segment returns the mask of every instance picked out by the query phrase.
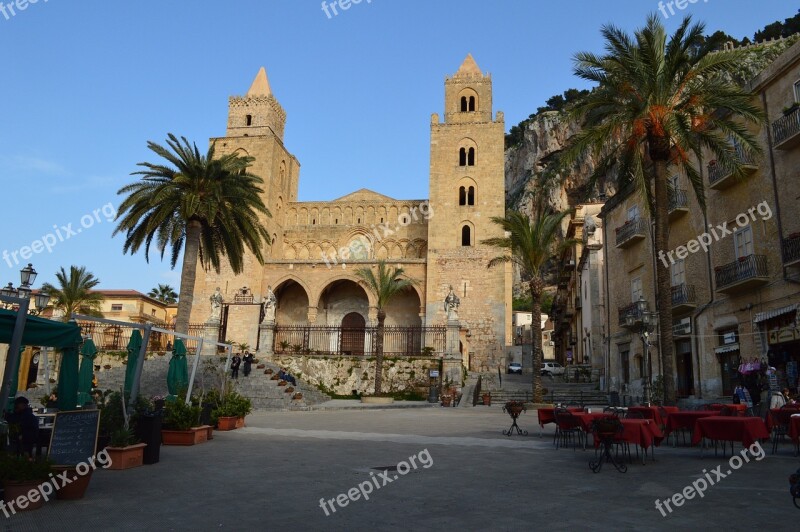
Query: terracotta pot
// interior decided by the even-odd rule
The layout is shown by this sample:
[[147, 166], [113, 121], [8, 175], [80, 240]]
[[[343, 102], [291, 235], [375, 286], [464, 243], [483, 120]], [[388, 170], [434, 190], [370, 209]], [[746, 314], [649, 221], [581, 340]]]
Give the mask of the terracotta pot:
[[236, 429], [245, 427], [245, 421], [244, 417], [238, 417], [236, 423]]
[[271, 375], [273, 376], [269, 379], [272, 380], [279, 380], [279, 377], [276, 375]]
[[196, 427], [192, 427], [190, 430], [194, 433], [194, 443], [197, 444], [203, 443], [208, 441], [208, 431], [206, 425]]
[[273, 374], [274, 372], [271, 368], [267, 368], [265, 371], [265, 374]]
[[115, 470], [123, 470], [138, 467], [143, 465], [143, 457], [144, 449], [147, 445], [144, 443], [140, 443], [120, 448], [118, 447], [105, 447], [110, 459], [111, 463], [108, 469]]
[[294, 392], [294, 388], [290, 386], [288, 387], [286, 387], [284, 391], [286, 393], [290, 393]]
[[297, 392], [299, 393], [294, 394], [292, 398], [294, 400], [301, 400], [303, 397], [302, 393], [301, 393]]
[[190, 430], [185, 431], [169, 430], [161, 430], [162, 438], [162, 445], [174, 445], [189, 446], [195, 444], [195, 438], [194, 431]]
[[88, 487], [91, 479], [92, 472], [91, 467], [86, 475], [79, 475], [74, 467], [54, 466], [54, 469], [59, 472], [67, 471], [67, 477], [72, 481], [56, 490], [56, 498], [62, 500], [77, 500], [83, 498]]
[[491, 406], [491, 395], [489, 394], [483, 394], [482, 397], [483, 405], [487, 406]]
[[264, 369], [265, 367], [265, 365], [263, 364], [258, 364], [257, 367], [257, 369]]
[[217, 424], [217, 430], [224, 431], [228, 431], [237, 429], [236, 424], [238, 418], [234, 417], [219, 417]]
[[281, 380], [278, 382], [278, 386], [286, 386], [287, 384], [287, 382], [283, 380]]
[[269, 370], [266, 370], [265, 369], [264, 374], [267, 375], [269, 374]]
[[49, 479], [44, 479], [40, 481], [25, 481], [21, 482], [9, 481], [4, 481], [4, 495], [3, 499], [7, 504], [21, 497], [28, 503], [22, 508], [15, 503], [13, 507], [19, 511], [26, 511], [35, 510], [41, 508], [44, 501], [40, 498], [35, 502], [31, 502], [28, 498], [28, 493], [32, 490], [37, 490], [39, 485]]

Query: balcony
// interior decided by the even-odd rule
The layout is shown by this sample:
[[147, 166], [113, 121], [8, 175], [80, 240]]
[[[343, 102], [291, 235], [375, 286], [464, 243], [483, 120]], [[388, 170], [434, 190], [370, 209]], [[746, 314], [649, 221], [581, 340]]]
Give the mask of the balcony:
[[725, 265], [716, 267], [715, 272], [716, 290], [721, 293], [731, 294], [748, 290], [767, 283], [769, 279], [766, 256], [762, 255], [749, 255], [740, 258], [736, 261]]
[[641, 315], [639, 311], [637, 302], [634, 302], [624, 307], [620, 307], [618, 311], [618, 316], [619, 324], [622, 328], [627, 326], [627, 316], [631, 315], [635, 317], [637, 322], [641, 321]]
[[672, 221], [688, 213], [688, 199], [686, 190], [682, 189], [675, 189], [670, 192], [668, 208], [668, 213], [669, 221]]
[[800, 106], [796, 106], [792, 111], [772, 123], [772, 131], [774, 140], [775, 148], [782, 150], [788, 150], [800, 144]]
[[626, 248], [645, 238], [645, 223], [643, 219], [637, 217], [637, 219], [625, 221], [625, 224], [615, 230], [616, 236], [616, 248]]
[[[715, 161], [708, 165], [708, 176], [710, 188], [717, 190], [723, 190], [728, 188], [735, 184], [737, 180], [732, 169], [726, 167]], [[734, 150], [743, 171], [744, 176], [748, 176], [755, 172], [758, 168], [752, 155], [744, 150], [741, 146], [735, 145]]]
[[693, 285], [680, 284], [672, 287], [672, 314], [679, 314], [688, 312], [692, 310], [697, 306], [696, 302], [695, 289]]
[[783, 261], [786, 266], [791, 266], [800, 265], [800, 233], [794, 233], [782, 240], [782, 253]]

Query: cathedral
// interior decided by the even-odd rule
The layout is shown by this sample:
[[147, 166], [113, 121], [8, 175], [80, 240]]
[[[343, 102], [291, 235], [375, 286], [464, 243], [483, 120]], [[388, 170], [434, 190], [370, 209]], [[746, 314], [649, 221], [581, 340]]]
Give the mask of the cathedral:
[[[395, 199], [364, 188], [330, 201], [298, 202], [300, 163], [282, 142], [287, 115], [272, 91], [265, 70], [261, 68], [246, 95], [230, 98], [226, 136], [211, 139], [220, 155], [238, 152], [255, 158], [250, 172], [264, 178], [264, 201], [273, 216], [261, 220], [273, 239], [264, 265], [247, 255], [243, 273], [235, 276], [224, 261], [220, 273], [198, 269], [191, 323], [205, 323], [211, 313], [211, 298], [219, 287], [223, 299], [219, 339], [247, 344], [261, 352], [286, 351], [288, 345], [302, 344], [308, 352], [330, 355], [369, 355], [358, 332], [376, 324], [377, 310], [375, 296], [360, 283], [354, 271], [386, 259], [387, 265], [403, 267], [406, 275], [416, 281], [414, 288], [393, 299], [385, 310], [387, 328], [422, 331], [422, 339], [398, 349], [387, 345], [388, 352], [413, 355], [438, 347], [426, 345], [424, 330], [448, 325], [445, 299], [458, 298], [459, 349], [466, 369], [487, 371], [505, 363], [505, 350], [511, 341], [511, 265], [487, 266], [501, 251], [481, 244], [484, 239], [504, 236], [491, 218], [505, 215], [504, 169], [504, 119], [501, 111], [493, 115], [491, 76], [482, 72], [470, 54], [455, 74], [445, 79], [445, 114], [431, 116], [429, 199]], [[265, 300], [277, 332], [266, 346], [258, 329], [265, 320]], [[321, 342], [307, 340], [326, 331], [339, 331]]]

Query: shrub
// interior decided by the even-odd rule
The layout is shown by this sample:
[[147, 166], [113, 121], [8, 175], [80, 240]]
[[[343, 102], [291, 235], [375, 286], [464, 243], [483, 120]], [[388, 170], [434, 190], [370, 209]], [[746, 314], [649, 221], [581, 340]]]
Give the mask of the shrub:
[[0, 481], [14, 481], [21, 482], [43, 480], [47, 479], [53, 471], [52, 464], [49, 460], [42, 460], [30, 461], [27, 457], [14, 455], [10, 453], [0, 453]]
[[165, 428], [172, 430], [186, 431], [198, 423], [201, 410], [199, 406], [188, 405], [184, 401], [178, 400], [167, 402], [165, 407], [164, 424]]

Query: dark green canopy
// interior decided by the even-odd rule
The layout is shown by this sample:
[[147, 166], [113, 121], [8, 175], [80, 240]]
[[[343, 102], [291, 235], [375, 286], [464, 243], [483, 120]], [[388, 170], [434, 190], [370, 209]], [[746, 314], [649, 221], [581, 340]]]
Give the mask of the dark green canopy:
[[90, 394], [92, 388], [94, 360], [97, 352], [96, 346], [91, 338], [85, 340], [80, 352], [81, 358], [78, 379], [78, 404], [83, 405], [93, 400]]
[[173, 349], [173, 354], [169, 364], [167, 379], [167, 383], [170, 399], [174, 399], [180, 393], [185, 393], [189, 383], [186, 355], [187, 351], [181, 339], [176, 339]]
[[[77, 347], [82, 341], [80, 329], [76, 323], [65, 323], [28, 315], [25, 325], [21, 345], [49, 347], [60, 349], [70, 347]], [[17, 315], [16, 311], [4, 310], [0, 309], [0, 343], [10, 344]]]

